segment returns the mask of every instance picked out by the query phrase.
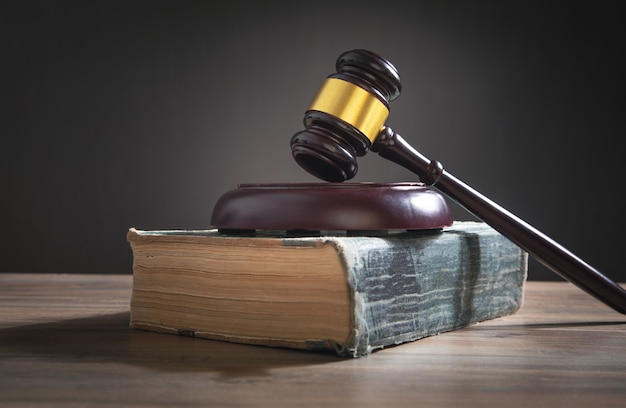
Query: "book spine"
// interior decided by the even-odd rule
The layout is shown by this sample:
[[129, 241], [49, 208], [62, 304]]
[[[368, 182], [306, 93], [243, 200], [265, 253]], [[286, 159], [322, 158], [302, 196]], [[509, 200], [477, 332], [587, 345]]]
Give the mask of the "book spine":
[[456, 329], [478, 322], [514, 313], [522, 306], [523, 290], [527, 272], [527, 254], [503, 236], [484, 223], [457, 223], [443, 233], [417, 234], [411, 237], [365, 238], [337, 239], [347, 268], [349, 284], [353, 293], [354, 315], [354, 334], [337, 352], [343, 356], [360, 357], [380, 348], [410, 341]]

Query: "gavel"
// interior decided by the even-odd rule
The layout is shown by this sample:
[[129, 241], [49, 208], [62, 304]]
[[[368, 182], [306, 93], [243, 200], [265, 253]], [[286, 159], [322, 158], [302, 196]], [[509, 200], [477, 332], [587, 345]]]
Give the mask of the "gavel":
[[549, 269], [622, 314], [626, 314], [626, 290], [612, 280], [589, 265], [551, 238], [467, 185], [445, 170], [440, 162], [428, 159], [385, 124], [389, 114], [389, 102], [400, 96], [401, 86], [399, 72], [390, 62], [371, 51], [357, 49], [342, 53], [336, 61], [336, 72], [328, 76], [307, 110], [303, 121], [305, 129], [294, 134], [291, 140], [292, 155], [299, 165], [314, 176], [329, 182], [340, 182], [353, 178], [358, 171], [357, 158], [371, 150], [415, 173], [425, 185], [433, 186], [520, 247]]

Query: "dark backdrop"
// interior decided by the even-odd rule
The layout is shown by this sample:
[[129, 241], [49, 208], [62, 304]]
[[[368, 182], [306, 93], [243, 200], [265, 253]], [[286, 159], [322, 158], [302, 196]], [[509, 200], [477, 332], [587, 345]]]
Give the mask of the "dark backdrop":
[[[346, 49], [365, 48], [380, 53], [397, 65], [403, 81], [403, 95], [393, 103], [388, 123], [426, 156], [440, 160], [453, 174], [543, 231], [615, 280], [626, 281], [621, 254], [624, 202], [622, 140], [625, 134], [626, 16], [621, 2], [383, 1], [231, 2], [133, 1], [3, 1], [0, 6], [2, 63], [0, 167], [2, 228], [0, 271], [131, 273], [132, 254], [124, 236], [128, 228], [208, 228], [213, 205], [220, 195], [238, 183], [316, 181], [293, 162], [289, 148], [290, 135], [301, 129], [302, 115], [325, 76], [333, 72], [335, 58]], [[372, 154], [362, 158], [356, 181], [408, 181], [416, 178], [409, 172]], [[531, 261], [530, 279], [553, 279], [557, 276]], [[456, 219], [472, 219], [466, 212], [454, 206]]]

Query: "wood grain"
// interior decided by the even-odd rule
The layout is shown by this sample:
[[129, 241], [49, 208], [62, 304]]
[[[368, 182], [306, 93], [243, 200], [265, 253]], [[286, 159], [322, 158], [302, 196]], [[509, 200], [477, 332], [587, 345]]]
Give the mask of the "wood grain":
[[594, 407], [607, 406], [623, 407], [626, 400], [626, 318], [566, 282], [528, 282], [524, 307], [516, 314], [452, 332], [379, 351], [366, 358], [345, 360], [330, 354], [250, 346], [139, 331], [128, 329], [132, 277], [127, 275], [0, 274], [0, 406], [253, 406], [292, 407], [296, 405], [319, 406], [470, 406]]

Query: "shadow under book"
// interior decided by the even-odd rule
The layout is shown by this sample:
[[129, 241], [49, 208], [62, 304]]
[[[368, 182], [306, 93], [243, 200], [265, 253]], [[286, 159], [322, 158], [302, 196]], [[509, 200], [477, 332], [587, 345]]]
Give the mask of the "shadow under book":
[[314, 350], [334, 350], [339, 356], [360, 357], [378, 349], [461, 328], [474, 323], [515, 313], [522, 305], [528, 258], [526, 253], [492, 228], [482, 222], [456, 222], [440, 231], [391, 233], [385, 236], [362, 236], [320, 235], [313, 237], [296, 237], [275, 233], [261, 233], [248, 236], [224, 234], [215, 230], [183, 230], [145, 231], [130, 229], [127, 237], [133, 252], [133, 289], [131, 303], [131, 328], [251, 344]]

